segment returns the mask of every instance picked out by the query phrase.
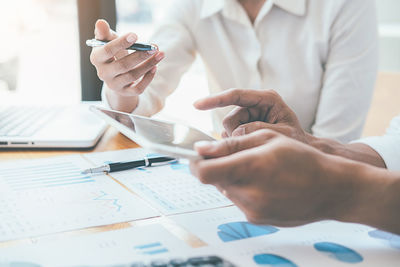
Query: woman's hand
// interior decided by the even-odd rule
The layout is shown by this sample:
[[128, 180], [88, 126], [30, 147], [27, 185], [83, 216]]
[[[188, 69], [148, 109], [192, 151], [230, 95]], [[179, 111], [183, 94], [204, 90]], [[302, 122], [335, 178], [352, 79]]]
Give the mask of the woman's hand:
[[[157, 68], [156, 66], [165, 56], [163, 52], [155, 51], [138, 51], [130, 53], [126, 49], [135, 43], [138, 39], [137, 35], [133, 33], [129, 33], [119, 37], [110, 28], [108, 23], [102, 19], [96, 22], [95, 33], [95, 38], [99, 40], [110, 41], [109, 43], [102, 47], [93, 48], [90, 58], [92, 64], [96, 67], [99, 78], [104, 81], [108, 88], [107, 96], [111, 105], [114, 103], [118, 106], [118, 98], [131, 97], [135, 98], [144, 92], [146, 88], [154, 78]], [[130, 101], [131, 105], [131, 112], [136, 106], [138, 101]], [[113, 108], [121, 110], [121, 108], [113, 107]]]

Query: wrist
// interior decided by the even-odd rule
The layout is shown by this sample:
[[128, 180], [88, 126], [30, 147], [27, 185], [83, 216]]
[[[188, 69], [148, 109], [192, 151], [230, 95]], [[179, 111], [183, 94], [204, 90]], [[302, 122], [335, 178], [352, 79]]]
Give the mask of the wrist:
[[326, 183], [323, 190], [324, 193], [322, 199], [324, 200], [323, 207], [326, 211], [324, 219], [330, 219], [348, 222], [353, 222], [352, 217], [354, 214], [354, 210], [357, 210], [361, 199], [360, 192], [360, 182], [362, 175], [362, 168], [360, 168], [358, 163], [344, 159], [340, 157], [326, 154], [324, 154], [318, 158], [319, 162], [320, 170], [318, 174]]
[[337, 186], [335, 190], [343, 191], [335, 195], [334, 214], [331, 218], [339, 221], [364, 224], [391, 232], [395, 232], [400, 233], [400, 199], [400, 174], [391, 172], [364, 164], [349, 161], [336, 167], [336, 172]]
[[400, 212], [399, 214], [400, 206], [400, 174], [398, 173], [391, 172], [376, 168], [371, 168], [368, 172], [370, 181], [369, 191], [361, 193], [366, 201], [360, 203], [358, 211], [358, 218], [354, 218], [354, 222], [362, 223], [390, 232], [400, 234]]
[[336, 141], [331, 139], [321, 138], [316, 137], [310, 134], [307, 134], [308, 144], [324, 153], [331, 155], [340, 155], [339, 151], [343, 151], [344, 149], [344, 145]]
[[380, 155], [374, 150], [370, 147], [364, 144], [359, 143], [347, 144], [343, 144], [334, 140], [329, 139], [319, 138], [309, 135], [308, 140], [309, 140], [309, 144], [320, 151], [330, 155], [334, 155], [349, 159], [356, 161], [365, 163], [381, 168], [386, 168], [386, 164]]
[[117, 110], [122, 112], [131, 113], [136, 109], [139, 101], [139, 97], [137, 96], [127, 96], [121, 95], [108, 88], [106, 88], [105, 94], [109, 105], [113, 110]]

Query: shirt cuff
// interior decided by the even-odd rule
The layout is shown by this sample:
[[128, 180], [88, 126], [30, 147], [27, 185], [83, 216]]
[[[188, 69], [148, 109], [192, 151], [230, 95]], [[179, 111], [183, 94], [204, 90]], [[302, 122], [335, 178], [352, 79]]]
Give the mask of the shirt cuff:
[[110, 109], [111, 109], [111, 105], [110, 107], [106, 94], [106, 89], [104, 84], [102, 90], [101, 95], [102, 103], [105, 108]]
[[385, 135], [387, 136], [375, 137], [368, 137], [351, 143], [361, 143], [365, 144], [369, 146], [373, 149], [381, 156], [385, 163], [388, 170], [393, 171], [400, 171], [400, 145], [398, 136], [391, 136]]
[[153, 115], [152, 112], [151, 108], [153, 105], [151, 102], [150, 98], [145, 95], [147, 93], [145, 92], [139, 96], [138, 101], [137, 107], [135, 109], [132, 113], [132, 114], [137, 115], [148, 117], [150, 117]]

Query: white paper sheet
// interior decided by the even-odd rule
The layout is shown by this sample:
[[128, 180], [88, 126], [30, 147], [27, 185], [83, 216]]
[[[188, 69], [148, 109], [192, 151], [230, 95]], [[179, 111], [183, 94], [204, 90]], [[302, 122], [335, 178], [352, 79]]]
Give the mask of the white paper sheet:
[[[165, 215], [176, 214], [227, 206], [232, 205], [230, 201], [217, 190], [213, 186], [201, 184], [198, 180], [190, 174], [189, 168], [187, 162], [182, 162], [174, 164], [169, 164], [164, 166], [143, 168], [109, 174], [122, 183], [130, 189], [145, 199]], [[113, 152], [95, 153], [85, 155], [89, 160], [98, 165], [110, 162], [123, 161], [138, 159], [146, 155], [152, 155], [141, 149], [131, 149], [129, 150], [122, 150]]]
[[90, 176], [81, 174], [81, 170], [93, 166], [79, 155], [44, 159], [17, 161], [7, 161], [0, 164], [0, 241], [11, 240], [76, 229], [129, 221], [157, 216], [161, 214], [147, 204], [105, 175]]
[[325, 221], [294, 228], [282, 228], [270, 226], [257, 226], [247, 223], [243, 213], [235, 207], [218, 209], [173, 216], [169, 217], [178, 224], [204, 241], [231, 260], [241, 266], [286, 266], [290, 267], [297, 266], [347, 266], [351, 265], [362, 266], [400, 266], [400, 237], [380, 231], [364, 225], [340, 223], [333, 221]]
[[170, 233], [163, 226], [157, 225], [140, 226], [124, 229], [100, 233], [64, 238], [56, 240], [44, 240], [37, 243], [15, 247], [0, 249], [0, 266], [18, 262], [26, 262], [35, 263], [44, 266], [65, 266], [82, 265], [91, 266], [95, 265], [104, 266], [108, 266], [118, 264], [126, 264], [141, 261], [147, 263], [153, 260], [160, 259], [184, 258], [192, 253], [192, 249], [185, 243]]

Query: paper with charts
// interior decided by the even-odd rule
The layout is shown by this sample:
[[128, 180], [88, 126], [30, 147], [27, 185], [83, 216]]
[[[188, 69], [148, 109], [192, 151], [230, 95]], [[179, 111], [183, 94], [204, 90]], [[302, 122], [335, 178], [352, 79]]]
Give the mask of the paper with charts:
[[[163, 214], [168, 215], [209, 209], [232, 205], [231, 201], [224, 196], [213, 186], [201, 184], [198, 179], [191, 175], [188, 164], [184, 162], [180, 162], [163, 166], [144, 168], [140, 168], [133, 170], [111, 173], [110, 175], [149, 202]], [[89, 160], [98, 165], [110, 162], [127, 161], [137, 159], [146, 156], [156, 156], [156, 154], [150, 154], [142, 149], [130, 149], [111, 152], [84, 154]]]
[[81, 170], [93, 166], [79, 155], [60, 157], [47, 159], [8, 161], [0, 163], [0, 241], [4, 241], [24, 238], [70, 230], [153, 217], [161, 215], [146, 203], [105, 175], [90, 176], [81, 174]]
[[294, 228], [281, 228], [267, 225], [261, 226], [248, 223], [243, 213], [236, 207], [224, 208], [174, 216], [169, 217], [179, 225], [194, 234], [227, 258], [240, 266], [283, 266], [287, 267], [306, 266], [347, 266], [351, 265], [358, 266], [399, 266], [400, 260], [400, 236], [388, 233], [363, 225], [342, 223], [331, 221], [325, 221]]
[[39, 265], [44, 266], [107, 266], [132, 263], [140, 261], [147, 262], [156, 259], [180, 258], [191, 253], [191, 247], [181, 240], [176, 237], [160, 225], [150, 225], [146, 226], [137, 226], [119, 230], [97, 233], [88, 233], [84, 235], [43, 240], [39, 239], [37, 243], [0, 249], [0, 266], [4, 263], [8, 263], [8, 266], [35, 266]]

